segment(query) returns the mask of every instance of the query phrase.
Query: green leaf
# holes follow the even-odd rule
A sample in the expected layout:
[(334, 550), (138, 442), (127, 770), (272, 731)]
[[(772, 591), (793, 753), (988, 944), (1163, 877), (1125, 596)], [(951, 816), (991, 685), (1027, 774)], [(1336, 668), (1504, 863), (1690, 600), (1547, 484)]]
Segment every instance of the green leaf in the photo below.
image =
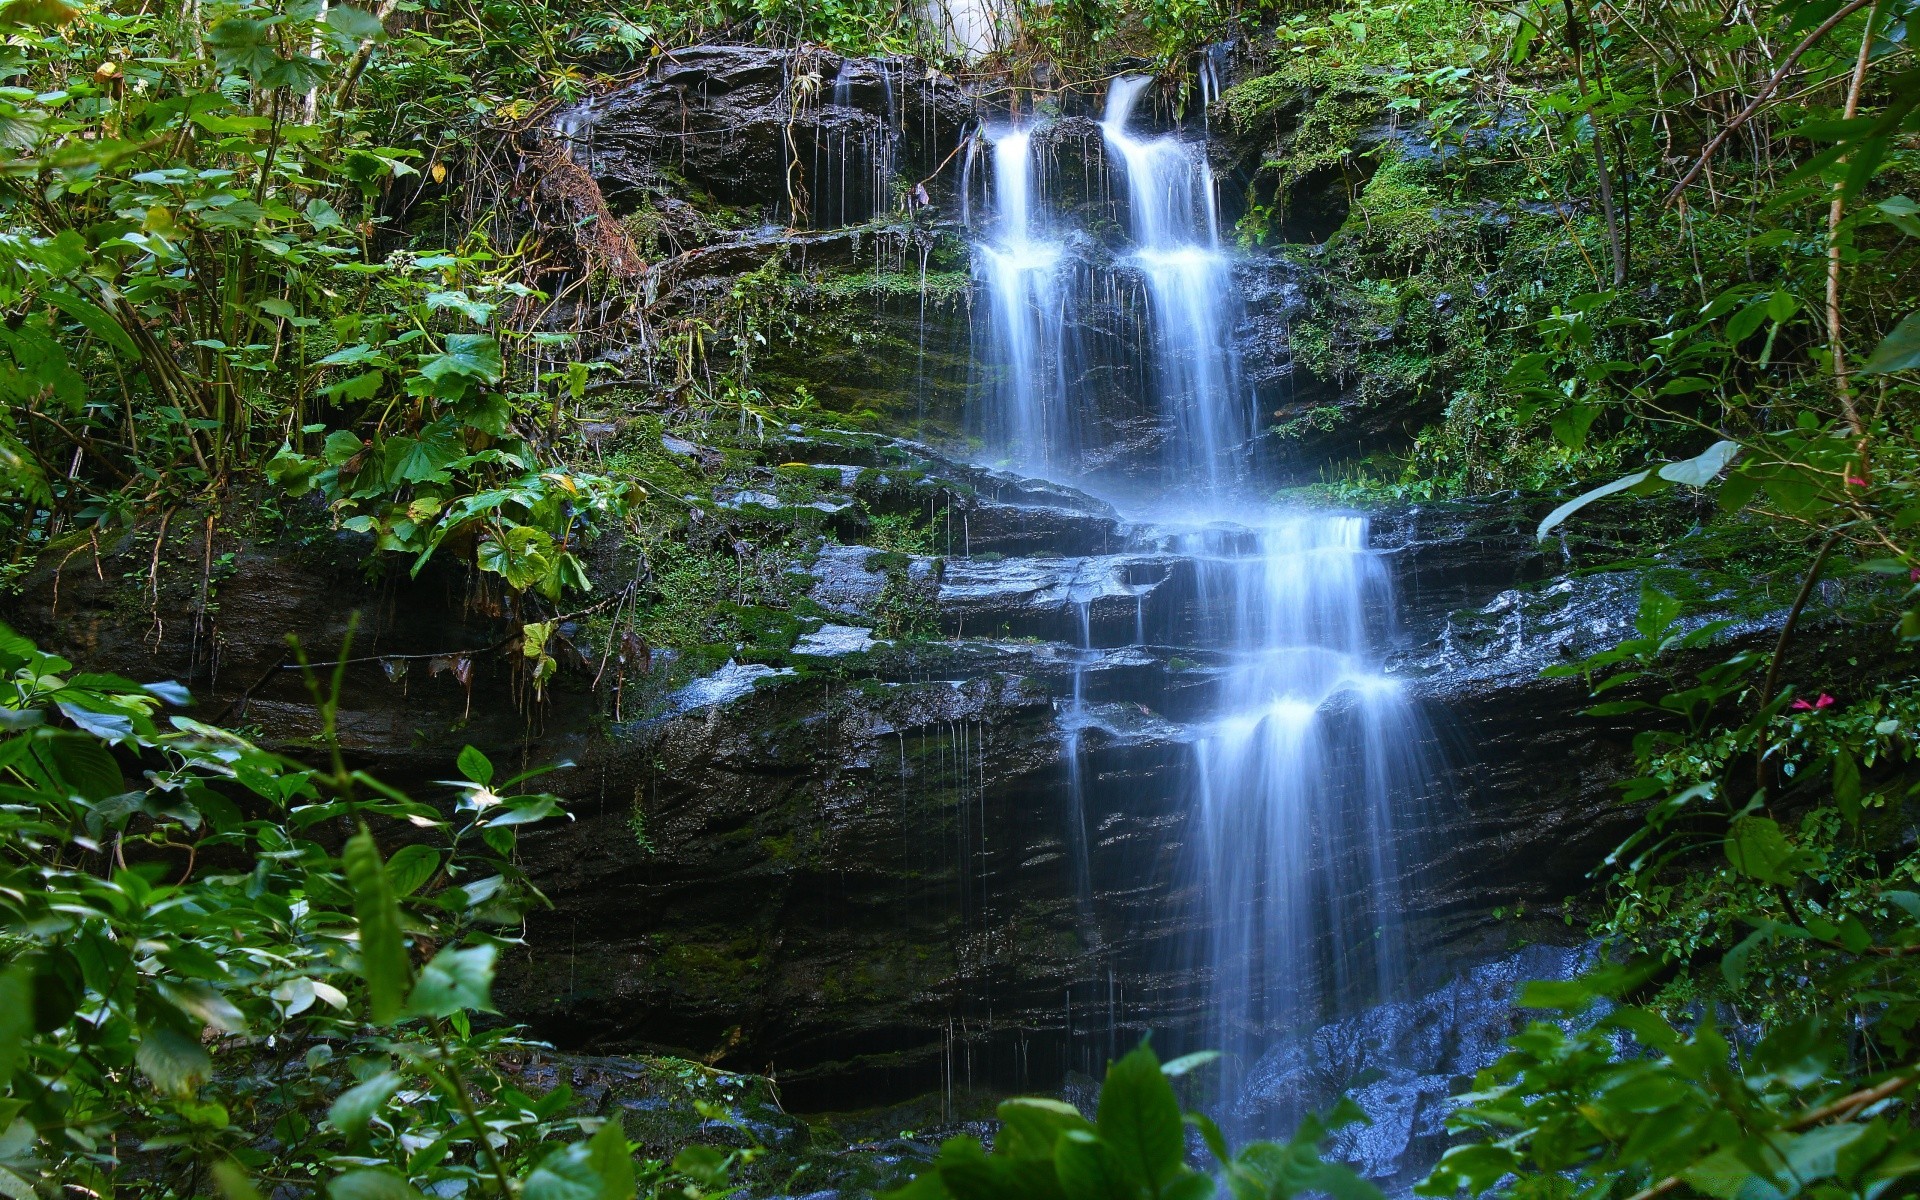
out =
[(1548, 534), (1576, 512), (1593, 502), (1637, 486), (1647, 480), (1651, 474), (1651, 470), (1642, 470), (1587, 492), (1555, 508), (1540, 524), (1536, 532), (1536, 540), (1544, 540)]
[(44, 297), (47, 302), (76, 320), (118, 352), (131, 359), (139, 359), (140, 355), (136, 345), (118, 322), (96, 304), (82, 296), (69, 290), (57, 288), (47, 292)]
[(1597, 406), (1577, 405), (1556, 414), (1550, 424), (1555, 439), (1571, 450), (1579, 451), (1585, 447), (1589, 430), (1601, 411)]
[(1660, 479), (1695, 487), (1706, 487), (1730, 463), (1741, 448), (1737, 442), (1721, 439), (1695, 458), (1669, 463), (1659, 469)]
[(362, 451), (364, 444), (358, 436), (346, 430), (335, 430), (326, 437), (323, 447), (323, 456), (329, 465), (340, 466)]
[(491, 317), (495, 306), (491, 303), (475, 300), (460, 291), (439, 291), (428, 294), (426, 301), (429, 311), (452, 309), (461, 313), (477, 325), (485, 325)]
[(221, 1196), (226, 1200), (261, 1200), (259, 1192), (253, 1185), (244, 1168), (232, 1160), (213, 1163), (211, 1173)]
[(136, 1053), (136, 1063), (160, 1091), (176, 1095), (188, 1095), (209, 1077), (212, 1065), (210, 1057), (198, 1041), (173, 1029), (163, 1027), (151, 1031), (141, 1040)]
[(362, 824), (358, 833), (348, 839), (341, 854), (352, 895), (360, 934), (360, 970), (368, 985), (369, 1015), (374, 1024), (387, 1024), (403, 1014), (411, 971), (400, 923), (399, 904), (370, 831)]
[(1920, 368), (1920, 311), (1916, 311), (1903, 319), (1878, 345), (1857, 373), (1865, 375), (1882, 374)]
[(328, 1200), (421, 1200), (420, 1194), (409, 1185), (404, 1178), (391, 1169), (359, 1169), (347, 1172), (331, 1181), (327, 1188)]
[(1146, 1185), (1135, 1177), (1121, 1150), (1111, 1146), (1103, 1139), (1084, 1133), (1070, 1133), (1062, 1138), (1055, 1156), (1055, 1167), (1060, 1184), (1069, 1200), (1132, 1200), (1144, 1194)]
[(417, 1015), (447, 1017), (466, 1010), (491, 1012), (490, 992), (498, 950), (490, 944), (467, 949), (443, 948), (422, 970), (409, 1002), (409, 1011)]
[(1792, 882), (1797, 874), (1798, 856), (1775, 821), (1767, 817), (1745, 816), (1734, 820), (1725, 841), (1725, 854), (1734, 867), (1742, 873), (1766, 882), (1784, 884)]
[(1835, 749), (1833, 767), (1833, 783), (1835, 798), (1844, 817), (1852, 824), (1858, 824), (1861, 814), (1862, 781), (1858, 762), (1847, 748), (1843, 746)]
[(485, 754), (468, 743), (460, 752), (457, 759), (458, 768), (466, 779), (484, 786), (490, 784), (494, 774), (493, 766)]
[(1156, 1189), (1180, 1170), (1183, 1162), (1184, 1136), (1180, 1105), (1151, 1048), (1145, 1043), (1109, 1068), (1100, 1095), (1097, 1126), (1101, 1139), (1108, 1144), (1124, 1169), (1146, 1187)]
[(402, 1081), (397, 1072), (385, 1071), (340, 1094), (329, 1108), (328, 1120), (352, 1142), (357, 1142), (365, 1133), (372, 1119), (383, 1105), (396, 1093)]
[(0, 977), (0, 1091), (4, 1089), (24, 1060), (26, 1047), (34, 1032), (34, 992), (31, 960), (15, 961)]
[(0, 28), (28, 26), (35, 27), (58, 27), (70, 23), (79, 17), (80, 10), (59, 0), (12, 0), (0, 8)]
[(182, 1012), (212, 1028), (229, 1033), (245, 1032), (246, 1026), (244, 1016), (230, 1000), (207, 984), (198, 980), (168, 981), (157, 984), (160, 994)]
[(96, 802), (121, 793), (125, 790), (125, 783), (118, 765), (106, 747), (92, 737), (62, 732), (49, 739), (47, 749), (60, 778), (72, 792), (87, 800)]
[(618, 1120), (610, 1120), (589, 1140), (571, 1145), (543, 1160), (528, 1177), (521, 1195), (523, 1200), (632, 1200), (637, 1187), (631, 1150)]
[(336, 5), (328, 9), (325, 18), (326, 24), (338, 32), (357, 41), (376, 40), (384, 38), (384, 26), (375, 16), (361, 9), (343, 5)]
[(321, 388), (320, 392), (336, 402), (369, 399), (378, 394), (385, 381), (385, 372), (377, 369), (351, 376)]
[(506, 397), (497, 393), (487, 393), (466, 399), (456, 410), (460, 422), (464, 425), (496, 437), (505, 435), (512, 417), (511, 407)]
[(420, 367), (421, 375), (438, 384), (453, 375), (492, 383), (500, 378), (503, 367), (499, 345), (492, 336), (482, 334), (455, 333), (447, 335), (445, 352), (426, 359)]
[(397, 896), (410, 896), (428, 882), (440, 867), (440, 854), (432, 848), (418, 843), (400, 847), (384, 866)]
[(384, 443), (382, 454), (386, 468), (386, 477), (392, 485), (424, 482), (432, 479), (465, 453), (459, 434), (449, 421), (436, 421), (423, 428), (417, 437), (395, 436)]
[(1178, 1078), (1192, 1071), (1211, 1064), (1222, 1057), (1221, 1052), (1208, 1050), (1193, 1052), (1161, 1065), (1162, 1072), (1168, 1079)]
[(997, 1108), (1002, 1127), (995, 1141), (995, 1153), (1017, 1158), (1052, 1159), (1058, 1139), (1068, 1131), (1092, 1132), (1093, 1127), (1076, 1108), (1062, 1101), (1038, 1098), (1017, 1098), (1006, 1101)]

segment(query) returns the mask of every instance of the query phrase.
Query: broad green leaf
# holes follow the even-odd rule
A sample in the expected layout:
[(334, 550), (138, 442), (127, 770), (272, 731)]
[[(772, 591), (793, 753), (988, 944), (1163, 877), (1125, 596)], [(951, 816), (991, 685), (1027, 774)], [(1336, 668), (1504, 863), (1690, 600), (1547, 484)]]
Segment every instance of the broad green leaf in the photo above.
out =
[(151, 1031), (141, 1039), (136, 1054), (136, 1063), (160, 1091), (176, 1095), (188, 1095), (210, 1076), (212, 1064), (210, 1057), (198, 1041), (173, 1029), (162, 1027)]
[(120, 793), (125, 789), (125, 783), (120, 770), (112, 755), (100, 742), (86, 736), (62, 732), (49, 739), (47, 748), (61, 780), (76, 794), (90, 801), (98, 801)]
[(214, 1163), (210, 1171), (223, 1200), (262, 1200), (260, 1195), (245, 1171), (237, 1162), (227, 1160)]
[(381, 453), (386, 466), (386, 477), (392, 485), (424, 482), (437, 476), (465, 452), (459, 434), (449, 421), (436, 421), (423, 428), (416, 437), (398, 436), (387, 439)]
[(360, 937), (360, 970), (368, 985), (370, 1019), (377, 1024), (389, 1023), (403, 1014), (411, 971), (401, 927), (398, 902), (371, 833), (364, 825), (343, 846), (342, 860), (352, 893)]
[(130, 738), (133, 732), (133, 722), (130, 715), (122, 711), (103, 711), (64, 700), (58, 700), (57, 706), (65, 716), (83, 731), (105, 742), (114, 743)]
[[(710, 1187), (716, 1187), (725, 1183), (728, 1172), (728, 1154), (718, 1147), (695, 1144), (681, 1149), (672, 1160), (672, 1169)], [(946, 1146), (942, 1147), (942, 1158), (946, 1153)]]
[(372, 1119), (398, 1089), (402, 1081), (396, 1072), (384, 1071), (340, 1094), (329, 1107), (328, 1120), (347, 1137), (349, 1142), (357, 1142), (365, 1133)]
[(400, 896), (412, 895), (428, 882), (440, 867), (440, 854), (432, 848), (418, 843), (400, 847), (386, 863), (386, 870), (396, 894)]
[(359, 437), (347, 430), (336, 430), (328, 434), (323, 447), (323, 456), (329, 465), (340, 466), (362, 451), (364, 444)]
[(447, 336), (445, 352), (427, 359), (421, 364), (420, 373), (437, 384), (454, 375), (490, 383), (500, 378), (503, 366), (499, 345), (492, 336), (481, 334), (454, 333)]
[(80, 16), (81, 10), (60, 0), (11, 0), (0, 8), (0, 28), (17, 27), (59, 27), (70, 23)]
[(420, 1194), (415, 1190), (396, 1172), (389, 1168), (352, 1170), (332, 1180), (327, 1187), (328, 1200), (421, 1200)]
[(445, 1018), (464, 1011), (492, 1012), (490, 999), (497, 949), (490, 944), (464, 949), (444, 948), (422, 969), (409, 1002), (409, 1011), (414, 1014)]
[(132, 360), (139, 360), (141, 356), (135, 344), (118, 322), (92, 301), (67, 289), (57, 287), (44, 294), (47, 302), (76, 320), (118, 352)]
[(998, 1107), (1001, 1129), (995, 1144), (996, 1153), (1018, 1158), (1052, 1159), (1058, 1138), (1070, 1130), (1092, 1132), (1093, 1127), (1076, 1108), (1062, 1101), (1036, 1098), (1017, 1098), (1006, 1101)]
[(1178, 1172), (1183, 1162), (1184, 1130), (1179, 1103), (1152, 1050), (1144, 1044), (1110, 1066), (1101, 1090), (1096, 1126), (1102, 1140), (1108, 1144), (1124, 1170), (1148, 1188), (1156, 1188)]
[(1734, 821), (1725, 840), (1725, 852), (1732, 865), (1742, 873), (1767, 882), (1783, 884), (1792, 882), (1798, 873), (1795, 866), (1798, 856), (1774, 820), (1758, 816), (1743, 816)]
[(469, 743), (463, 747), (457, 758), (457, 765), (462, 774), (470, 781), (484, 785), (490, 784), (494, 776), (494, 768), (487, 756)]
[(14, 962), (0, 977), (0, 1091), (4, 1089), (24, 1060), (27, 1043), (34, 1033), (34, 997), (32, 959), (21, 959)]
[(1219, 1051), (1207, 1050), (1190, 1053), (1162, 1065), (1162, 1073), (1169, 1079), (1180, 1077), (1192, 1071), (1211, 1064), (1223, 1057)]
[(215, 1029), (228, 1033), (243, 1033), (246, 1028), (245, 1018), (237, 1007), (225, 996), (204, 982), (197, 980), (161, 981), (157, 986), (161, 995), (184, 1013)]
[(1303, 1191), (1325, 1195), (1334, 1200), (1385, 1200), (1385, 1192), (1344, 1164), (1323, 1162), (1318, 1163), (1303, 1181)]
[(1845, 746), (1835, 748), (1833, 766), (1833, 785), (1835, 798), (1843, 815), (1850, 823), (1857, 824), (1861, 815), (1862, 782), (1858, 762)]
[(384, 37), (384, 29), (381, 22), (372, 14), (362, 9), (344, 5), (334, 5), (328, 9), (325, 19), (327, 25), (344, 35), (357, 41), (376, 40)]
[(1903, 319), (1878, 345), (1857, 373), (1865, 375), (1881, 374), (1920, 368), (1920, 311), (1916, 311)]
[(1104, 1138), (1080, 1132), (1064, 1134), (1055, 1153), (1055, 1169), (1062, 1189), (1068, 1200), (1129, 1200), (1149, 1194), (1147, 1184), (1138, 1177), (1134, 1166), (1142, 1157), (1138, 1147), (1124, 1148), (1111, 1146)]
[(450, 309), (460, 312), (475, 324), (485, 325), (491, 317), (495, 306), (487, 302), (475, 300), (460, 291), (442, 291), (430, 293), (425, 301), (430, 311)]
[(1597, 406), (1585, 405), (1576, 405), (1556, 414), (1549, 424), (1555, 439), (1568, 448), (1577, 451), (1585, 447), (1589, 430), (1601, 412)]
[[(633, 1200), (636, 1184), (632, 1154), (619, 1121), (611, 1119), (589, 1140), (576, 1143), (544, 1159), (528, 1177), (522, 1193), (522, 1200)], [(717, 1162), (704, 1173), (711, 1175), (718, 1174)], [(721, 1162), (725, 1157), (715, 1150)], [(682, 1172), (693, 1176), (691, 1169)]]

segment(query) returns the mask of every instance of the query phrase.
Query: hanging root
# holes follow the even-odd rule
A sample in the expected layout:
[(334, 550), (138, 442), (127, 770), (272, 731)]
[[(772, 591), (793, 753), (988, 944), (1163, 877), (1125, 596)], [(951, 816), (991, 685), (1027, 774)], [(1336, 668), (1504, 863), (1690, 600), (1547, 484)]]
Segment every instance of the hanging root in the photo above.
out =
[(626, 282), (637, 279), (647, 271), (647, 262), (608, 205), (594, 177), (572, 157), (564, 141), (543, 139), (543, 143), (522, 157), (524, 195), (534, 224), (547, 250), (575, 260), (583, 274), (603, 273)]

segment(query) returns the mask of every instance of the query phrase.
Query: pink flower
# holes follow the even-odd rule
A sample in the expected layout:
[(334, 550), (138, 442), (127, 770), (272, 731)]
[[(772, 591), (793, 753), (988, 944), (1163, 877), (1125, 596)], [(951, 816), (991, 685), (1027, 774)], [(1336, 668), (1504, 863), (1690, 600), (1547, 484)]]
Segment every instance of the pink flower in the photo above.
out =
[(1827, 708), (1835, 703), (1834, 698), (1829, 694), (1823, 692), (1811, 703), (1804, 699), (1796, 699), (1789, 708), (1796, 711), (1809, 711)]
[(1845, 482), (1850, 486), (1864, 487), (1867, 486), (1867, 479), (1857, 476), (1848, 475)]

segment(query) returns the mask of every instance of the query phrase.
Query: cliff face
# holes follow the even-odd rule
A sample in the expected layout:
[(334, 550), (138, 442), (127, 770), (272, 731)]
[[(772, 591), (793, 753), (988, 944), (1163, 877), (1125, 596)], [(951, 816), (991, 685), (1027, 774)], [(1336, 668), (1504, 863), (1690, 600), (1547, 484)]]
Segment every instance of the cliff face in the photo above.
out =
[[(150, 537), (85, 549), (34, 581), (8, 618), (90, 666), (192, 681), (201, 712), (256, 729), (268, 743), (294, 746), (315, 731), (310, 701), (282, 640), (291, 631), (314, 658), (330, 659), (358, 612), (340, 726), (352, 753), (388, 779), (429, 793), (459, 745), (471, 741), (501, 759), (577, 764), (551, 777), (574, 819), (525, 839), (526, 864), (555, 907), (533, 915), (499, 988), (503, 1010), (562, 1047), (672, 1052), (777, 1075), (788, 1104), (804, 1109), (859, 1107), (958, 1084), (1049, 1089), (1150, 1030), (1174, 1043), (1198, 1037), (1195, 980), (1181, 953), (1205, 920), (1184, 888), (1193, 697), (1207, 686), (1209, 648), (1188, 641), (1191, 565), (1090, 498), (950, 465), (924, 451), (893, 446), (890, 454), (972, 494), (956, 515), (975, 540), (972, 556), (918, 560), (945, 636), (873, 643), (888, 582), (869, 549), (831, 546), (809, 569), (810, 590), (839, 614), (787, 667), (733, 663), (617, 720), (591, 660), (577, 661), (538, 703), (522, 689), (501, 617), (454, 575), (365, 583), (357, 545), (326, 533), (250, 545), (215, 530), (215, 552), (238, 551), (197, 627), (192, 577), (175, 572), (153, 617), (142, 578)], [(1404, 921), (1429, 983), (1502, 943), (1492, 907), (1552, 911), (1626, 826), (1607, 789), (1625, 751), (1621, 732), (1579, 716), (1584, 689), (1534, 677), (1573, 627), (1596, 639), (1629, 614), (1608, 578), (1556, 584), (1514, 505), (1488, 504), (1381, 514), (1376, 539), (1397, 577), (1396, 670), (1423, 707), (1443, 781), (1410, 824)], [(1086, 706), (1080, 829), (1065, 807), (1062, 718), (1078, 672)], [(1148, 644), (1083, 654), (1072, 646), (1077, 599), (1089, 597), (1092, 626), (1145, 624)], [(162, 555), (197, 562), (204, 525)], [(1089, 864), (1083, 885), (1072, 860), (1083, 842)]]

